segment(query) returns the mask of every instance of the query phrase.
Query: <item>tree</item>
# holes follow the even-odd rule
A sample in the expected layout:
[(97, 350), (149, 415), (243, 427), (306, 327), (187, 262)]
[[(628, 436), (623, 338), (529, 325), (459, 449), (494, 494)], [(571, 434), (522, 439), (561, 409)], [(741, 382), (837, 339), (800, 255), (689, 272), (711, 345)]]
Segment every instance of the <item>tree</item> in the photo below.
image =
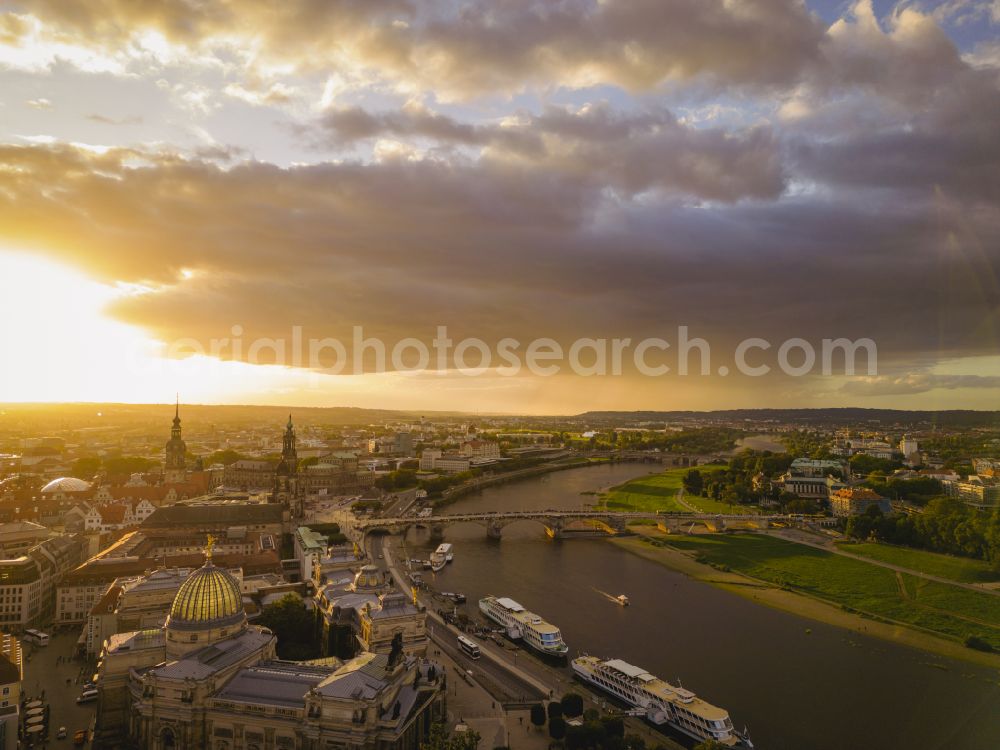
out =
[(563, 714), (563, 708), (560, 702), (556, 701), (550, 701), (547, 706), (547, 714), (549, 719), (557, 718), (561, 718)]
[(71, 467), (70, 475), (77, 478), (88, 480), (94, 477), (100, 469), (101, 465), (101, 458), (92, 456), (76, 458)]
[(562, 698), (561, 703), (564, 715), (571, 718), (578, 717), (582, 715), (584, 708), (584, 703), (583, 698), (580, 694), (573, 692), (567, 692)]
[(850, 464), (852, 472), (856, 475), (868, 475), (876, 471), (887, 474), (902, 466), (901, 462), (897, 460), (877, 458), (859, 453), (850, 458)]
[(551, 716), (549, 722), (549, 736), (553, 739), (559, 741), (563, 739), (566, 735), (566, 721), (560, 716)]
[(544, 725), (546, 721), (546, 712), (544, 707), (540, 704), (531, 705), (530, 714), (531, 723), (537, 727), (540, 727)]
[(139, 456), (116, 456), (105, 459), (103, 465), (106, 472), (111, 475), (127, 475), (149, 471), (159, 465), (158, 462)]
[(568, 750), (582, 750), (585, 746), (587, 734), (584, 726), (567, 726), (565, 734), (565, 745)]
[(624, 720), (619, 716), (605, 716), (600, 720), (608, 737), (624, 738)]
[(700, 496), (704, 485), (704, 481), (700, 471), (695, 468), (689, 470), (684, 477), (682, 482), (685, 492), (691, 495)]
[(692, 750), (725, 750), (725, 746), (721, 743), (713, 739), (707, 739), (696, 745)]
[(481, 738), (480, 734), (472, 730), (451, 734), (446, 729), (443, 723), (438, 722), (431, 725), (427, 739), (420, 743), (420, 750), (477, 750)]
[(224, 449), (226, 450), (216, 451), (209, 455), (205, 461), (206, 465), (220, 464), (227, 466), (241, 459), (246, 458), (240, 453), (231, 449)]
[(319, 657), (317, 638), (315, 638), (315, 620), (301, 599), (293, 594), (289, 594), (265, 607), (259, 620), (260, 624), (270, 629), (277, 638), (277, 652), (280, 659), (303, 660)]
[(608, 735), (607, 729), (601, 718), (597, 720), (586, 722), (583, 726), (585, 733), (584, 738), (586, 747), (591, 747), (598, 748), (603, 746), (607, 739)]

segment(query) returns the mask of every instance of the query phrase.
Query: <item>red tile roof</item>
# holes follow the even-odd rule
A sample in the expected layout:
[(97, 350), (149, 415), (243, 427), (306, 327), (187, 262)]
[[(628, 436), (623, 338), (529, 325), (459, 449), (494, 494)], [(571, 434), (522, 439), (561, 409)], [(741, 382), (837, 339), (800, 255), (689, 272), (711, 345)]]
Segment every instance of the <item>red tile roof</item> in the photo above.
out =
[(108, 504), (98, 508), (103, 523), (108, 524), (119, 524), (123, 523), (128, 510), (128, 506), (121, 504)]

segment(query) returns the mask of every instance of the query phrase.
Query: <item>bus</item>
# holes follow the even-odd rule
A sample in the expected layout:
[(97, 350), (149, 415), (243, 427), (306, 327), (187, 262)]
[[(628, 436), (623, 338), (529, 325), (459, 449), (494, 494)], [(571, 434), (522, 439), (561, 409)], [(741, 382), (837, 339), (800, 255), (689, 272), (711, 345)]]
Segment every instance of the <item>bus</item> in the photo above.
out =
[(38, 630), (32, 629), (26, 629), (24, 632), (24, 640), (30, 643), (32, 643), (38, 646), (47, 646), (49, 643), (49, 635)]
[(458, 644), (462, 651), (472, 659), (475, 660), (480, 658), (480, 648), (476, 643), (462, 635), (458, 635)]

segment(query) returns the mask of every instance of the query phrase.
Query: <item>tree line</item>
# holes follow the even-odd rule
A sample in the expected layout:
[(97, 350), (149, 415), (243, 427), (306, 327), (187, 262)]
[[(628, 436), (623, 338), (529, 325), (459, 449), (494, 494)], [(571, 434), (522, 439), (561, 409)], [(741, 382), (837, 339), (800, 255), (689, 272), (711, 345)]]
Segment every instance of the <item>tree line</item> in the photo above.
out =
[(943, 497), (930, 500), (921, 513), (885, 516), (876, 508), (870, 508), (864, 515), (852, 516), (847, 519), (845, 533), (850, 537), (862, 540), (871, 539), (904, 546), (989, 561), (995, 569), (1000, 570), (1000, 507), (988, 513), (977, 509), (957, 499)]

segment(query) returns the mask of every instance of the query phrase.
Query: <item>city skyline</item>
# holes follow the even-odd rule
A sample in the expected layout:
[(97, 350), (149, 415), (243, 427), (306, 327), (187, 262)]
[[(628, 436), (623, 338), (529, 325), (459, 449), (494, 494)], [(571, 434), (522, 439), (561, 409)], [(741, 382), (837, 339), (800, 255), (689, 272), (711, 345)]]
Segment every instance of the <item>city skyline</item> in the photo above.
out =
[[(548, 414), (607, 409), (713, 409), (759, 407), (991, 408), (1000, 396), (998, 247), (1000, 11), (989, 2), (693, 2), (472, 4), (460, 10), (445, 4), (257, 3), (196, 7), (168, 2), (148, 7), (110, 1), (73, 9), (46, 2), (19, 2), (0, 15), (0, 78), (4, 85), (0, 151), (0, 313), (9, 366), (0, 371), (2, 401), (167, 403), (178, 389), (189, 402)], [(251, 341), (304, 337), (349, 342), (356, 326), (388, 346), (414, 338), (428, 345), (442, 325), (456, 342), (552, 339), (568, 351), (576, 341), (663, 338), (674, 354), (681, 326), (712, 346), (709, 374), (644, 376), (629, 356), (620, 374), (504, 374), (494, 359), (481, 375), (453, 365), (332, 375), (301, 360), (272, 365), (245, 362)], [(862, 358), (855, 374), (779, 374), (774, 357), (781, 343), (801, 339), (819, 351), (823, 340), (871, 340), (877, 347), (877, 373)], [(746, 376), (732, 362), (740, 341), (770, 341), (751, 358), (773, 366), (766, 376)], [(182, 358), (176, 344), (238, 338), (244, 351)]]

